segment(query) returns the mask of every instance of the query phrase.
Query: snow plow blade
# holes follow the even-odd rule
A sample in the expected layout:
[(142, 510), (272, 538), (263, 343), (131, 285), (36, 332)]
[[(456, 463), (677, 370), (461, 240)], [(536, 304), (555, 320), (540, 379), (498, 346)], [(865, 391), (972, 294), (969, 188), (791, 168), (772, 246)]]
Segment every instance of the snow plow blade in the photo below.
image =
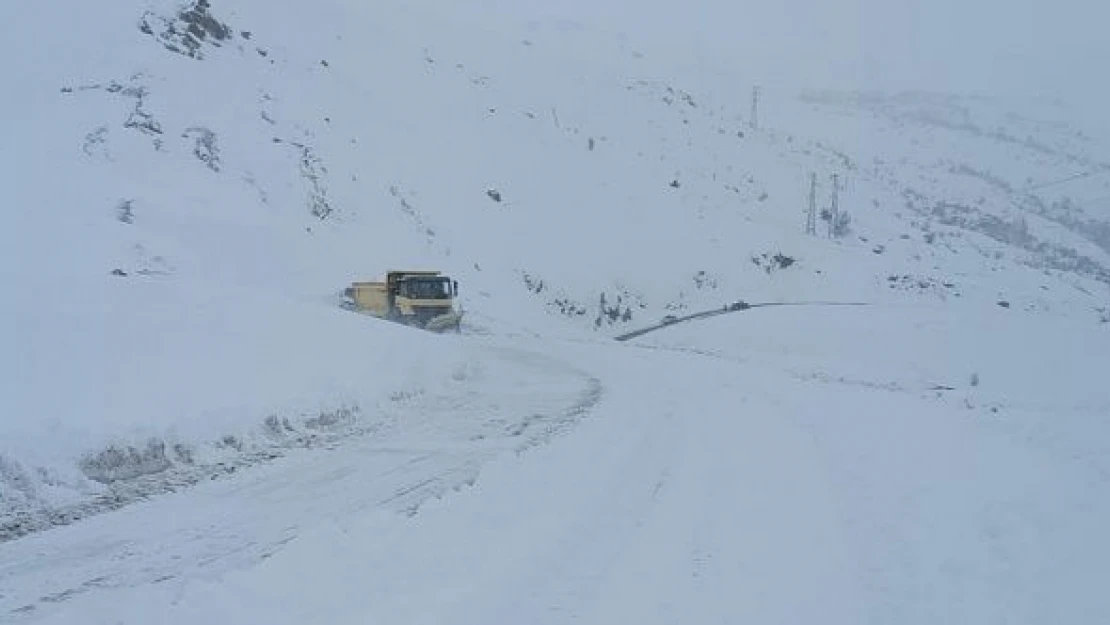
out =
[(434, 317), (425, 324), (425, 329), (434, 332), (444, 332), (450, 330), (460, 331), (462, 315), (461, 313), (454, 312)]

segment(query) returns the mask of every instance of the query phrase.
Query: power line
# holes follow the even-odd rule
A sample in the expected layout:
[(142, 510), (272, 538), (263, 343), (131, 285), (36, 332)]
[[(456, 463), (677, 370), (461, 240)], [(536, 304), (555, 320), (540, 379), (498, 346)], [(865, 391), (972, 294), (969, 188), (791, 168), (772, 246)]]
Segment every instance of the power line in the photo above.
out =
[(809, 235), (816, 236), (816, 172), (811, 175), (808, 208), (806, 218), (805, 232)]
[(753, 87), (751, 108), (750, 123), (752, 129), (757, 131), (759, 126), (758, 121), (758, 109), (760, 93), (760, 87), (757, 86)]

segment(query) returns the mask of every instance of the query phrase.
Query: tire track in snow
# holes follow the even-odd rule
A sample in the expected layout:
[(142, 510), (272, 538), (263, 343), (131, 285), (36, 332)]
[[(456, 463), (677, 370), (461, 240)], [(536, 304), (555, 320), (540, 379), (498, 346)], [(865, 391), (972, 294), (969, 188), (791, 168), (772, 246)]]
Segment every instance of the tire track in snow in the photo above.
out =
[(12, 619), (30, 619), (81, 595), (100, 589), (159, 584), (185, 584), (190, 577), (219, 575), (270, 558), (313, 524), (378, 508), (413, 516), (424, 502), (474, 483), (484, 464), (500, 454), (524, 452), (549, 441), (585, 417), (603, 397), (601, 380), (556, 359), (520, 349), (486, 344), (480, 348), (493, 355), (477, 379), (469, 379), (444, 393), (430, 393), (393, 406), (385, 424), (372, 436), (353, 439), (324, 451), (294, 453), (217, 481), (205, 481), (180, 492), (91, 517), (82, 522), (0, 544), (0, 614)]
[[(479, 488), (425, 514), (420, 524), (398, 531), (389, 544), (370, 546), (357, 559), (321, 576), (357, 574), (367, 589), (359, 604), (361, 618), (425, 622), (629, 622), (644, 623), (809, 622), (804, 616), (821, 612), (835, 622), (860, 622), (851, 609), (858, 595), (850, 560), (837, 550), (839, 526), (823, 527), (820, 519), (835, 518), (822, 468), (814, 463), (813, 440), (790, 423), (775, 419), (773, 398), (752, 401), (732, 382), (739, 371), (734, 364), (683, 354), (636, 351), (610, 345), (580, 345), (580, 360), (611, 371), (597, 416), (523, 461), (502, 460), (494, 464)], [(389, 566), (420, 573), (414, 578), (390, 579)], [(811, 593), (803, 602), (789, 596), (797, 581)], [(269, 574), (284, 577), (290, 571), (270, 569)], [(424, 597), (416, 606), (404, 597)]]

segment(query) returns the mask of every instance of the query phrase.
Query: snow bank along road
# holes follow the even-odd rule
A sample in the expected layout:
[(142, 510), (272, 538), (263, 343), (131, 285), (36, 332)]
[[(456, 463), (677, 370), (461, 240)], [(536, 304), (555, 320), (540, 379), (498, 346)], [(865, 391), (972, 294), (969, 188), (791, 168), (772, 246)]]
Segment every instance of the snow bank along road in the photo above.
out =
[(730, 355), (597, 343), (548, 342), (502, 350), (505, 381), (479, 395), (417, 398), (388, 435), (368, 438), (328, 452), (306, 452), (183, 492), (0, 545), (0, 621), (61, 623), (369, 623), (1017, 623), (1108, 622), (1110, 613), (1103, 568), (1110, 551), (1098, 537), (1108, 519), (1104, 480), (978, 423), (961, 407), (903, 390), (796, 377)]
[(38, 614), (44, 609), (97, 589), (142, 586), (195, 576), (212, 576), (266, 559), (311, 525), (376, 509), (414, 515), (423, 501), (472, 482), (484, 462), (502, 452), (520, 452), (544, 441), (586, 415), (602, 394), (599, 380), (554, 359), (506, 346), (478, 345), (472, 365), (454, 373), (456, 385), (450, 391), (393, 399), (369, 436), (334, 443), (325, 449), (305, 450), (190, 489), (92, 517), (78, 523), (0, 545), (0, 620)]

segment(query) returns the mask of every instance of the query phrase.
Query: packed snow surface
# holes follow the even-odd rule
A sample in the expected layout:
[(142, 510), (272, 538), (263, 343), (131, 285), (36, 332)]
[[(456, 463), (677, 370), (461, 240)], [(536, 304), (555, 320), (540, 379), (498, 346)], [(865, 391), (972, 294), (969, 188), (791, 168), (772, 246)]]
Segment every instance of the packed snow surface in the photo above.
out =
[[(497, 354), (515, 373), (491, 366), (443, 394), (409, 400), (383, 432), (327, 452), (306, 452), (223, 480), (1, 546), (5, 611), (14, 619), (42, 622), (177, 622), (263, 620), (276, 623), (394, 621), (413, 623), (540, 622), (892, 622), (1086, 622), (1110, 615), (1099, 578), (1109, 550), (1098, 534), (1108, 515), (1105, 456), (1091, 440), (1058, 438), (1055, 431), (1098, 433), (1106, 407), (1061, 401), (1053, 424), (1037, 421), (1043, 406), (993, 400), (1039, 366), (985, 366), (978, 384), (923, 352), (920, 369), (889, 367), (902, 345), (871, 346), (871, 359), (843, 368), (821, 358), (821, 334), (835, 330), (851, 336), (859, 319), (831, 316), (818, 328), (802, 315), (759, 319), (729, 316), (630, 347), (586, 341), (467, 339), (473, 349)], [(796, 336), (779, 349), (814, 364), (801, 372), (767, 353), (713, 340), (723, 335), (744, 336), (767, 324)], [(892, 328), (944, 321), (943, 316), (895, 310), (868, 311), (867, 318)], [(989, 332), (1000, 341), (1010, 337), (1006, 327)], [(528, 439), (546, 442), (538, 447), (519, 446)]]

